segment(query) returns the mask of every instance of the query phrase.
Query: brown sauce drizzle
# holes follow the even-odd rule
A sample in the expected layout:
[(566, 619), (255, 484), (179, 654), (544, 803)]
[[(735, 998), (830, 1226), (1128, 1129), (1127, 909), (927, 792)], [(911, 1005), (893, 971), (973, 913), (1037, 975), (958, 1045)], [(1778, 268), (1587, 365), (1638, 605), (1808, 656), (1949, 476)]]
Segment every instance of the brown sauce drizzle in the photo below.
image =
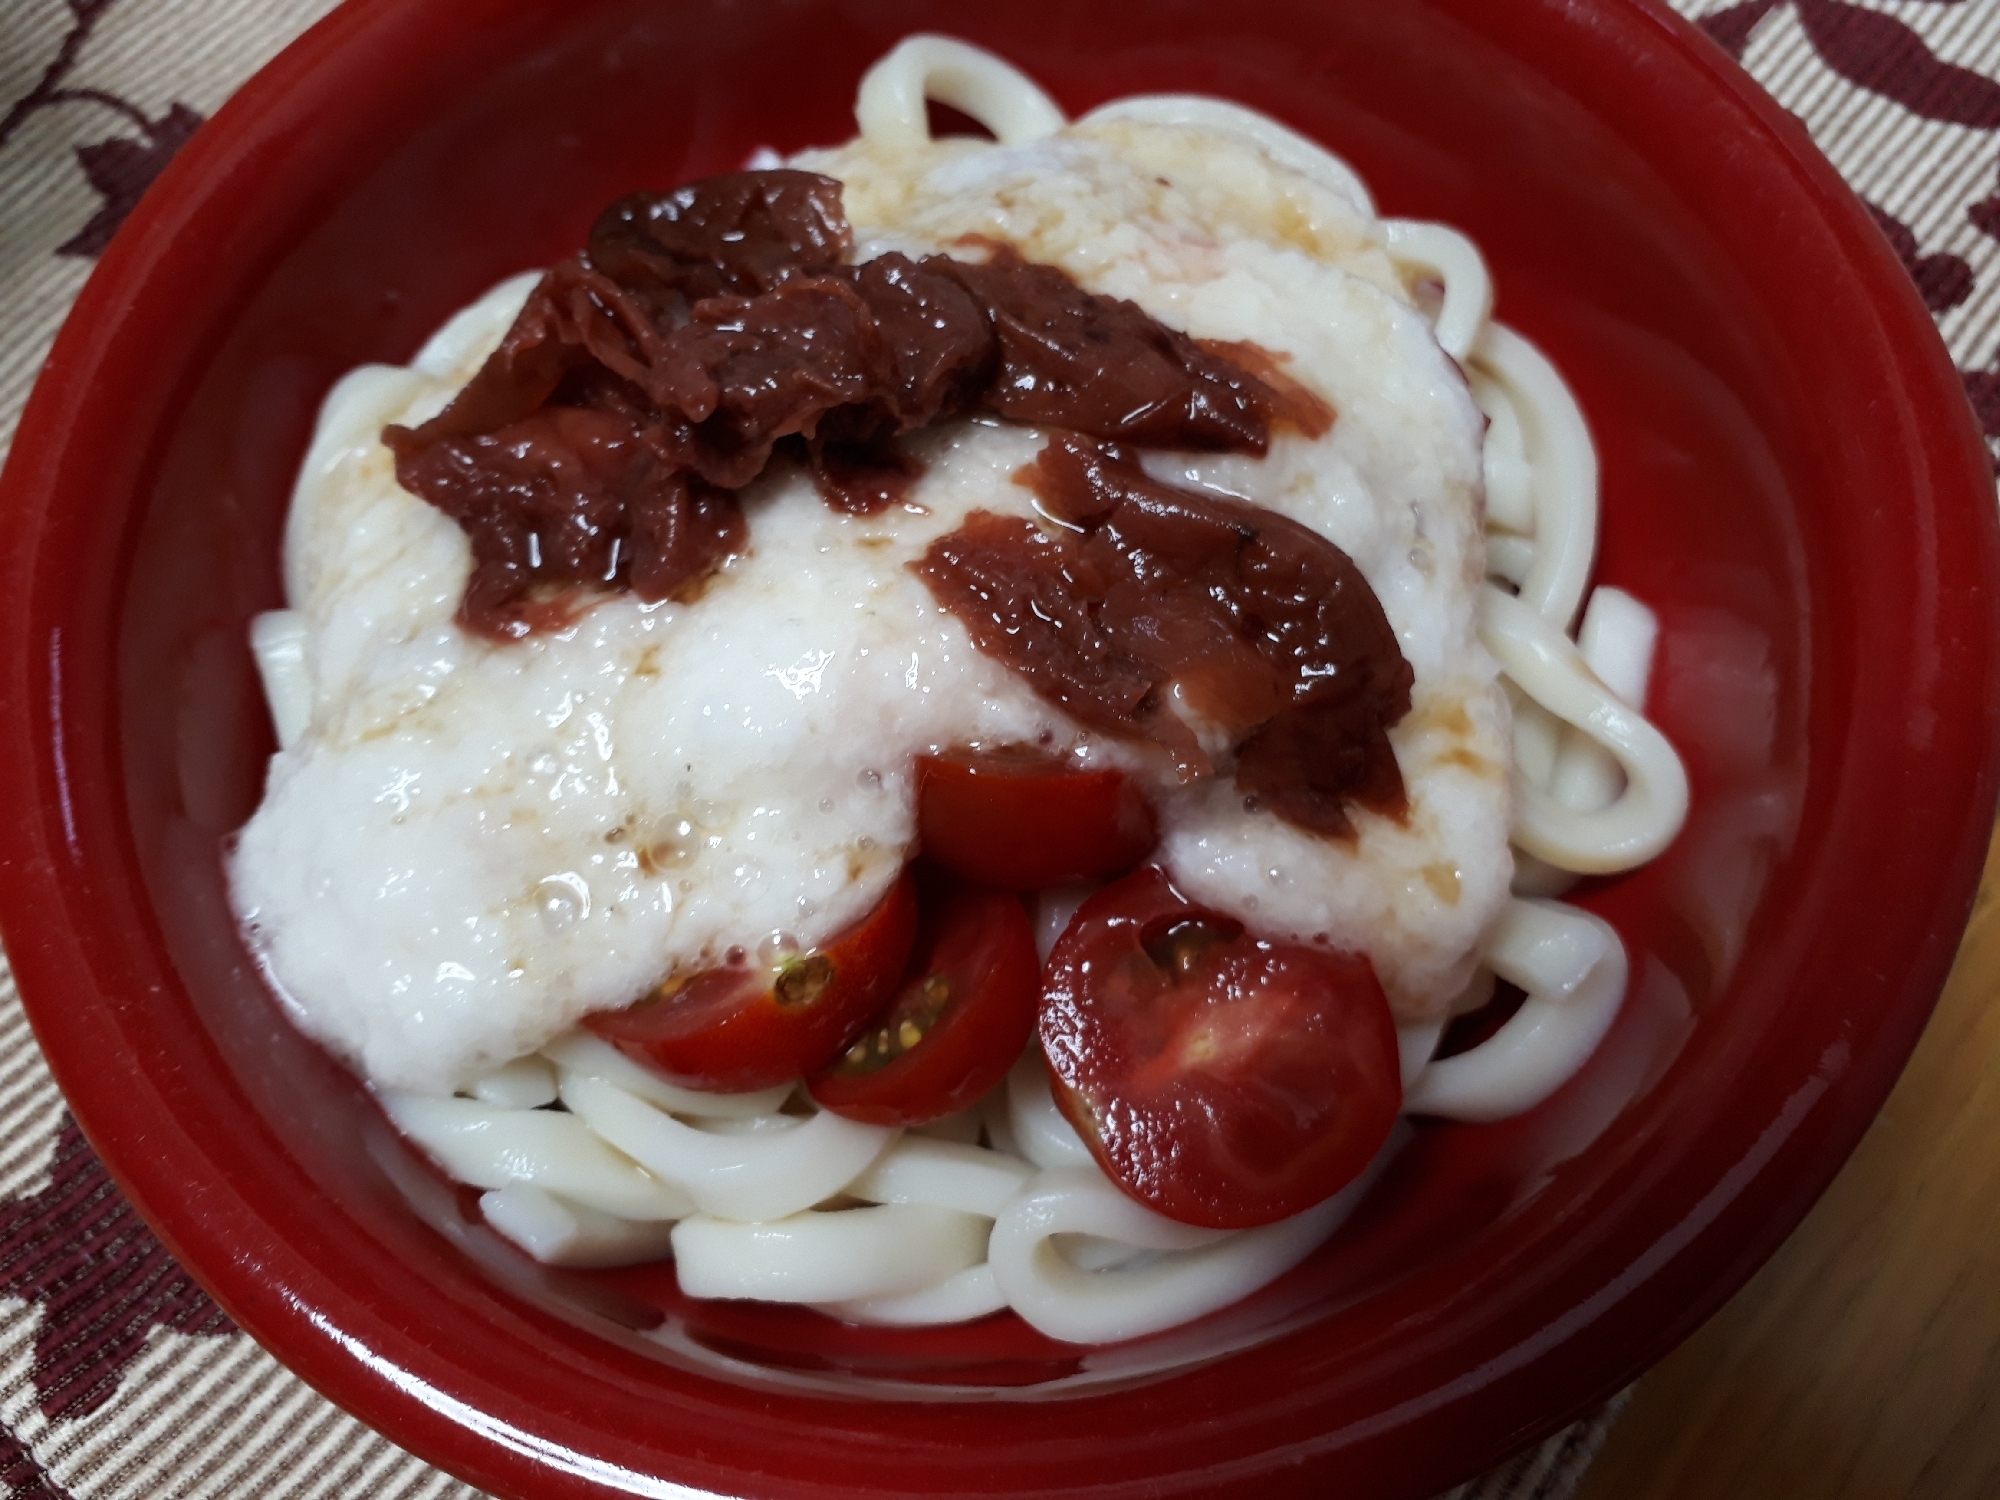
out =
[(1023, 263), (1003, 247), (985, 264), (890, 254), (857, 266), (843, 263), (853, 241), (836, 181), (809, 172), (774, 170), (730, 174), (613, 204), (593, 226), (586, 251), (545, 275), (494, 355), (442, 413), (420, 426), (385, 429), (401, 484), (456, 519), (471, 540), (475, 565), (460, 612), (468, 627), (509, 639), (563, 618), (578, 592), (629, 589), (648, 600), (691, 598), (748, 537), (736, 495), (782, 450), (807, 463), (829, 505), (866, 514), (898, 499), (920, 472), (894, 439), (946, 416), (980, 411), (1143, 446), (1264, 453), (1274, 421), (1323, 432), (1332, 412), (1294, 382), (1247, 371), (1245, 347), (1207, 349), (1124, 301), (1088, 294), (1057, 268)]
[(1289, 354), (1275, 354), (1250, 341), (1203, 340), (1198, 342), (1205, 351), (1224, 359), (1255, 377), (1271, 392), (1271, 418), (1274, 424), (1292, 426), (1309, 439), (1320, 438), (1331, 429), (1335, 416), (1334, 407), (1288, 373), (1284, 366), (1290, 362)]
[(1088, 727), (1120, 737), (1152, 739), (1172, 754), (1185, 779), (1216, 769), (1174, 700), (1228, 738), (1237, 789), (1291, 824), (1330, 836), (1351, 834), (1350, 804), (1399, 818), (1406, 810), (1404, 785), (1386, 732), (1409, 711), (1413, 675), (1376, 596), (1350, 557), (1318, 533), (1262, 508), (1161, 483), (1148, 477), (1129, 453), (1065, 433), (1018, 475), (1062, 531), (986, 511), (975, 512), (912, 564), (940, 604), (964, 623), (978, 648), (1020, 674), (1036, 692)]

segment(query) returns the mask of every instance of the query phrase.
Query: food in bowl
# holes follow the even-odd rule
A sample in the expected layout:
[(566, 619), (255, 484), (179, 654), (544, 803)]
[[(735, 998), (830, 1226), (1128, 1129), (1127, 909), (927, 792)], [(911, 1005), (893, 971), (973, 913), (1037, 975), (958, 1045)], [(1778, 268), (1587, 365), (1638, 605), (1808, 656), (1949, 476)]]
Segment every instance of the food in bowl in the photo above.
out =
[[(1490, 1120), (1538, 1103), (1589, 1056), (1624, 992), (1624, 950), (1608, 924), (1554, 899), (1568, 873), (1629, 869), (1670, 842), (1687, 805), (1678, 757), (1640, 713), (1653, 624), (1636, 600), (1588, 585), (1597, 506), (1588, 433), (1554, 369), (1492, 320), (1478, 253), (1449, 229), (1378, 219), (1355, 176), (1317, 146), (1238, 106), (1176, 96), (1120, 100), (1071, 124), (1031, 82), (990, 56), (938, 38), (911, 38), (863, 80), (857, 141), (615, 209), (570, 268), (506, 283), (452, 320), (406, 369), (357, 370), (329, 396), (288, 522), (286, 609), (255, 630), (283, 748), (229, 862), (237, 913), (296, 1020), (370, 1080), (396, 1123), (482, 1199), (490, 1223), (540, 1259), (595, 1265), (673, 1254), (688, 1293), (809, 1303), (856, 1322), (953, 1323), (1010, 1307), (1051, 1337), (1091, 1343), (1153, 1332), (1237, 1299), (1310, 1253), (1364, 1189), (1397, 1111)], [(730, 358), (786, 369), (833, 325), (776, 318), (815, 296), (845, 316), (903, 294), (972, 335), (933, 409), (883, 411), (836, 382), (759, 432), (714, 377)], [(1051, 349), (1099, 383), (1155, 358), (1181, 373), (1170, 415), (1103, 402), (1035, 363)], [(683, 227), (782, 221), (776, 264), (681, 253)], [(1451, 1019), (1486, 1008), (1497, 977), (1526, 993), (1518, 1011), (1469, 1051), (1439, 1047)], [(639, 318), (593, 282), (619, 245), (638, 259)], [(926, 98), (964, 108), (997, 139), (932, 138)], [(908, 1082), (954, 1036), (947, 1083)], [(956, 875), (906, 873), (918, 848)], [(1137, 352), (1093, 365), (1077, 342)]]

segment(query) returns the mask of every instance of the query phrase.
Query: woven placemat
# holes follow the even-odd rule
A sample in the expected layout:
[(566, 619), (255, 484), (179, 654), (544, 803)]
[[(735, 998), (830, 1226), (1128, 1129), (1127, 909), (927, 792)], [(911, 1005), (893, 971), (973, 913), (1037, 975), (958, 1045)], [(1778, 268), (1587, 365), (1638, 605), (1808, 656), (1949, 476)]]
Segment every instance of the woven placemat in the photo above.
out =
[[(293, 1500), (478, 1500), (478, 1492), (408, 1455), (313, 1392), (240, 1331), (165, 1252), (120, 1195), (65, 1110), (0, 962), (0, 1484), (6, 1500), (202, 1500), (246, 1496)], [(326, 0), (0, 0), (0, 459), (59, 323), (110, 236), (176, 149), (249, 75), (333, 5)], [(1924, 294), (1991, 440), (2000, 441), (2000, 11), (1994, 0), (1676, 0), (1806, 126), (1872, 211)], [(1565, 1500), (1575, 1492), (1624, 1398), (1453, 1494), (1448, 1500)]]

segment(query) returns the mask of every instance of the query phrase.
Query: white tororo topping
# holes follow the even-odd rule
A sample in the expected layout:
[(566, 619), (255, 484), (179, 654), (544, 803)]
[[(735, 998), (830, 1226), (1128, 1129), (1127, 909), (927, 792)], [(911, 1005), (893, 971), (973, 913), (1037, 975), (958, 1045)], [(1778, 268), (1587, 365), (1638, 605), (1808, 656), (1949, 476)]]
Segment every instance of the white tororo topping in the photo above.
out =
[(751, 545), (687, 606), (606, 598), (563, 630), (496, 645), (454, 623), (471, 556), (456, 523), (399, 488), (379, 428), (438, 411), (502, 335), (533, 279), (516, 278), (455, 318), (410, 368), (356, 370), (330, 394), (293, 502), (285, 561), (311, 699), (307, 726), (272, 762), (266, 796), (230, 856), (235, 907), (299, 1024), (381, 1086), (441, 1093), (532, 1050), (588, 1012), (626, 1005), (675, 968), (833, 935), (880, 899), (914, 841), (913, 756), (964, 742), (1038, 742), (1142, 777), (1161, 815), (1164, 863), (1184, 890), (1265, 932), (1366, 951), (1403, 1019), (1439, 1014), (1469, 976), (1476, 942), (1508, 893), (1507, 707), (1473, 628), (1480, 575), (1480, 417), (1459, 374), (1395, 279), (1374, 220), (1243, 140), (1194, 128), (1106, 121), (1015, 148), (950, 142), (889, 152), (857, 144), (798, 162), (844, 179), (861, 252), (950, 250), (970, 235), (1002, 240), (1199, 338), (1256, 342), (1337, 410), (1325, 438), (1279, 433), (1267, 458), (1149, 455), (1156, 476), (1239, 496), (1313, 527), (1349, 552), (1374, 587), (1416, 673), (1415, 709), (1391, 734), (1411, 799), (1405, 824), (1361, 813), (1354, 841), (1326, 841), (1245, 809), (1228, 778), (1182, 788), (1158, 752), (1087, 734), (977, 650), (905, 564), (976, 508), (1032, 515), (1030, 494), (1011, 480), (1044, 441), (1037, 429), (980, 421), (952, 422), (912, 440), (928, 469), (904, 506), (870, 518), (835, 514), (799, 473), (778, 468), (743, 495)]

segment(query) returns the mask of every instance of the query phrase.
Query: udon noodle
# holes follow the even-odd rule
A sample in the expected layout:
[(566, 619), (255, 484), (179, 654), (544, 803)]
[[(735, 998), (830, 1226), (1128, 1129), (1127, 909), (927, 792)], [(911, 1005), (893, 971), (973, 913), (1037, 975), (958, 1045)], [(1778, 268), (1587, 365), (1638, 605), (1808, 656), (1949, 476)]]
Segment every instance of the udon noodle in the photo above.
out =
[[(686, 1293), (807, 1304), (856, 1323), (903, 1325), (961, 1323), (1008, 1307), (1049, 1337), (1096, 1344), (1155, 1332), (1235, 1301), (1293, 1266), (1327, 1238), (1369, 1186), (1374, 1169), (1331, 1199), (1288, 1221), (1234, 1233), (1190, 1227), (1150, 1212), (1111, 1184), (1051, 1099), (1046, 1071), (1033, 1051), (979, 1107), (903, 1133), (817, 1111), (790, 1086), (722, 1096), (674, 1087), (595, 1037), (573, 1030), (452, 1097), (384, 1091), (389, 1117), (454, 1179), (484, 1190), (480, 1208), (497, 1231), (545, 1263), (601, 1267), (673, 1255)], [(1598, 524), (1598, 467), (1586, 423), (1558, 371), (1526, 340), (1492, 319), (1493, 287), (1476, 245), (1442, 224), (1379, 220), (1381, 243), (1485, 414), (1486, 558), (1479, 638), (1500, 665), (1513, 716), (1514, 893), (1480, 939), (1478, 973), (1452, 1012), (1477, 1010), (1501, 979), (1525, 991), (1526, 1003), (1485, 1042), (1452, 1056), (1434, 1057), (1450, 1014), (1399, 1030), (1406, 1113), (1477, 1123), (1514, 1115), (1543, 1101), (1584, 1063), (1610, 1026), (1626, 987), (1627, 955), (1611, 926), (1558, 898), (1575, 876), (1628, 870), (1660, 853), (1682, 824), (1689, 790), (1677, 754), (1642, 712), (1657, 628), (1652, 613), (1625, 592), (1589, 586)], [(1010, 147), (1062, 131), (1066, 117), (1034, 83), (990, 54), (938, 37), (901, 44), (866, 76), (856, 112), (864, 140), (920, 146), (928, 140), (927, 99), (962, 109)], [(1149, 96), (1112, 102), (1083, 118), (1193, 127), (1248, 141), (1374, 219), (1373, 201), (1356, 173), (1322, 147), (1248, 108), (1192, 96)], [(284, 611), (259, 620), (253, 636), (281, 741), (295, 741), (311, 713), (298, 618)], [(416, 359), (418, 369), (447, 372), (464, 359), (467, 322), (459, 319)], [(1043, 895), (1044, 952), (1082, 893)], [(531, 277), (495, 290), (492, 307), (518, 306)]]

